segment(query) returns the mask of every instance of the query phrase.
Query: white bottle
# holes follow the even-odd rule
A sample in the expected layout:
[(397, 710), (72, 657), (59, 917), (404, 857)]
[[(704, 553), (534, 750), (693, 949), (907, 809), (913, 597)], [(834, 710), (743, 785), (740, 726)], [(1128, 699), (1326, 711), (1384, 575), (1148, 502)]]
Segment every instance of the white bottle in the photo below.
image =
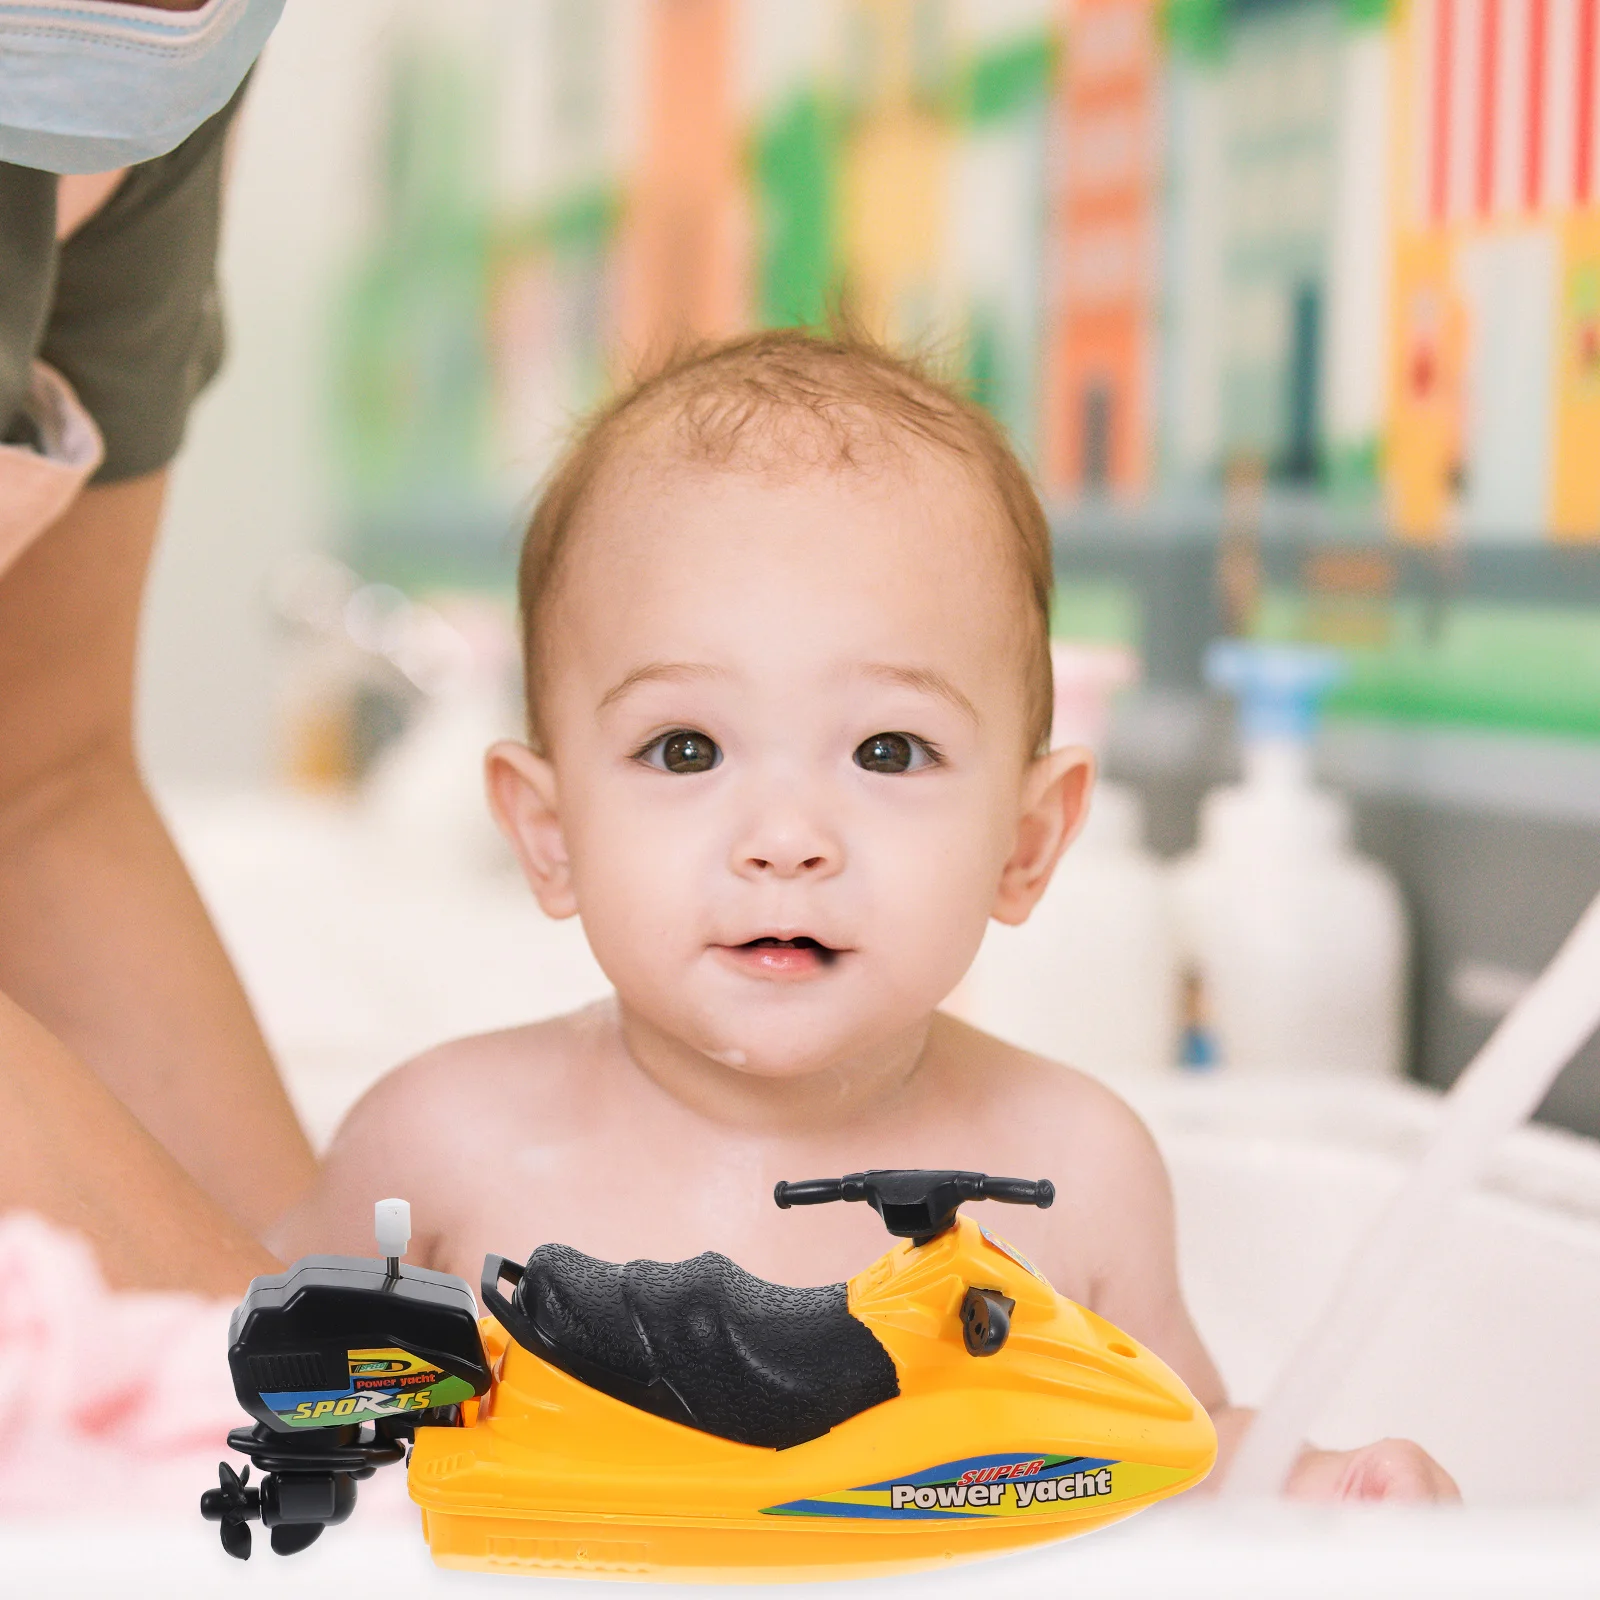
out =
[[(1178, 1024), (1179, 964), (1167, 886), (1161, 866), (1142, 846), (1143, 816), (1138, 796), (1104, 780), (1096, 785), (1083, 831), (1064, 856), (1046, 892), (1026, 922), (1017, 927), (991, 923), (961, 995), (960, 1011), (977, 1025), (1029, 1051), (1103, 1075), (1169, 1067), (1175, 1058)], [(1053, 647), (1056, 693), (1052, 746), (1103, 744), (1112, 693), (1134, 679), (1137, 663), (1131, 652), (1116, 647), (1057, 644)]]
[(1315, 785), (1310, 765), (1318, 702), (1340, 673), (1338, 658), (1326, 652), (1222, 640), (1207, 655), (1208, 679), (1237, 695), (1245, 774), (1242, 784), (1213, 791), (1202, 806), (1199, 847), (1174, 868), (1174, 902), (1196, 1000), (1185, 1053), (1194, 1065), (1216, 1062), (1232, 1069), (1399, 1075), (1404, 1066), (1407, 933), (1400, 893), (1385, 869), (1351, 848), (1349, 808), (1341, 798)]

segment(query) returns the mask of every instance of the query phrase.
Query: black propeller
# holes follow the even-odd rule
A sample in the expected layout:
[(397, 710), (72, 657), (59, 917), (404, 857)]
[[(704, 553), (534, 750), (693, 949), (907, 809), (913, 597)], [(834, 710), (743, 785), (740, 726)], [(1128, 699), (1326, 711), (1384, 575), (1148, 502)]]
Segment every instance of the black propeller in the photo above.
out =
[[(199, 1504), (203, 1518), (218, 1522), (222, 1546), (229, 1555), (242, 1560), (250, 1559), (252, 1538), (248, 1523), (261, 1515), (260, 1489), (248, 1487), (250, 1468), (246, 1466), (242, 1474), (236, 1473), (227, 1462), (219, 1464), (219, 1488), (204, 1491)], [(277, 1528), (273, 1536), (274, 1549), (278, 1548)]]

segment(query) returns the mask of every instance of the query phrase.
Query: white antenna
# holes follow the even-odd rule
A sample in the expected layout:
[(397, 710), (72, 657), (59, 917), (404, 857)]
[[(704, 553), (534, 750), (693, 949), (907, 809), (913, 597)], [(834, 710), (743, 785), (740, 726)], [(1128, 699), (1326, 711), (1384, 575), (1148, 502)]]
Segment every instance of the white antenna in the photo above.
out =
[(398, 1197), (377, 1201), (374, 1210), (374, 1231), (379, 1254), (387, 1258), (387, 1271), (390, 1278), (400, 1277), (400, 1259), (405, 1253), (411, 1237), (411, 1219), (409, 1202)]

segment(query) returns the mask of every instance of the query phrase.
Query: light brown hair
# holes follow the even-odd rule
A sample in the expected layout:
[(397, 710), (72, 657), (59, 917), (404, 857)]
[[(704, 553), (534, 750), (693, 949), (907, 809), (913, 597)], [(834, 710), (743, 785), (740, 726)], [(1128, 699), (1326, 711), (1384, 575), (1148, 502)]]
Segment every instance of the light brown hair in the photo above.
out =
[(884, 447), (923, 445), (948, 454), (968, 470), (993, 502), (1021, 582), (1027, 625), (1022, 645), (1030, 752), (1042, 751), (1048, 743), (1053, 702), (1048, 620), (1053, 574), (1048, 524), (1037, 493), (999, 426), (986, 412), (915, 362), (853, 333), (825, 337), (785, 328), (683, 350), (609, 401), (586, 421), (556, 466), (534, 509), (522, 548), (518, 581), (530, 739), (542, 745), (538, 711), (545, 623), (575, 525), (603, 473), (624, 441), (665, 433), (664, 452), (682, 462), (773, 471), (861, 467), (880, 458)]

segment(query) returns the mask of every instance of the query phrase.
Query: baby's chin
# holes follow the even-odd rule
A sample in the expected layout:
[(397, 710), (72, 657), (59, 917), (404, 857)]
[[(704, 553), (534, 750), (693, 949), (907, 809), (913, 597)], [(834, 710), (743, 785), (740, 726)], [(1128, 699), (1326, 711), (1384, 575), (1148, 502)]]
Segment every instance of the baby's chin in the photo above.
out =
[(904, 1017), (861, 1016), (853, 1008), (836, 1011), (820, 1006), (805, 1008), (805, 1013), (730, 1016), (725, 1013), (684, 1029), (679, 1036), (713, 1064), (751, 1078), (782, 1082), (872, 1070), (895, 1047), (927, 1025), (935, 1007), (931, 1004)]
[(797, 1048), (795, 1041), (771, 1042), (738, 1031), (715, 1042), (700, 1043), (696, 1047), (708, 1062), (750, 1078), (772, 1081), (794, 1081), (829, 1072), (839, 1065), (839, 1052), (816, 1048), (814, 1041)]
[(804, 981), (765, 981), (748, 975), (713, 952), (668, 977), (659, 971), (614, 974), (619, 1000), (633, 1023), (704, 1059), (707, 1064), (754, 1080), (793, 1081), (812, 1077), (873, 1076), (910, 1043), (916, 1048), (948, 986), (940, 987), (941, 974), (930, 974), (932, 983), (919, 983), (904, 971), (883, 970), (856, 952), (844, 952)]

